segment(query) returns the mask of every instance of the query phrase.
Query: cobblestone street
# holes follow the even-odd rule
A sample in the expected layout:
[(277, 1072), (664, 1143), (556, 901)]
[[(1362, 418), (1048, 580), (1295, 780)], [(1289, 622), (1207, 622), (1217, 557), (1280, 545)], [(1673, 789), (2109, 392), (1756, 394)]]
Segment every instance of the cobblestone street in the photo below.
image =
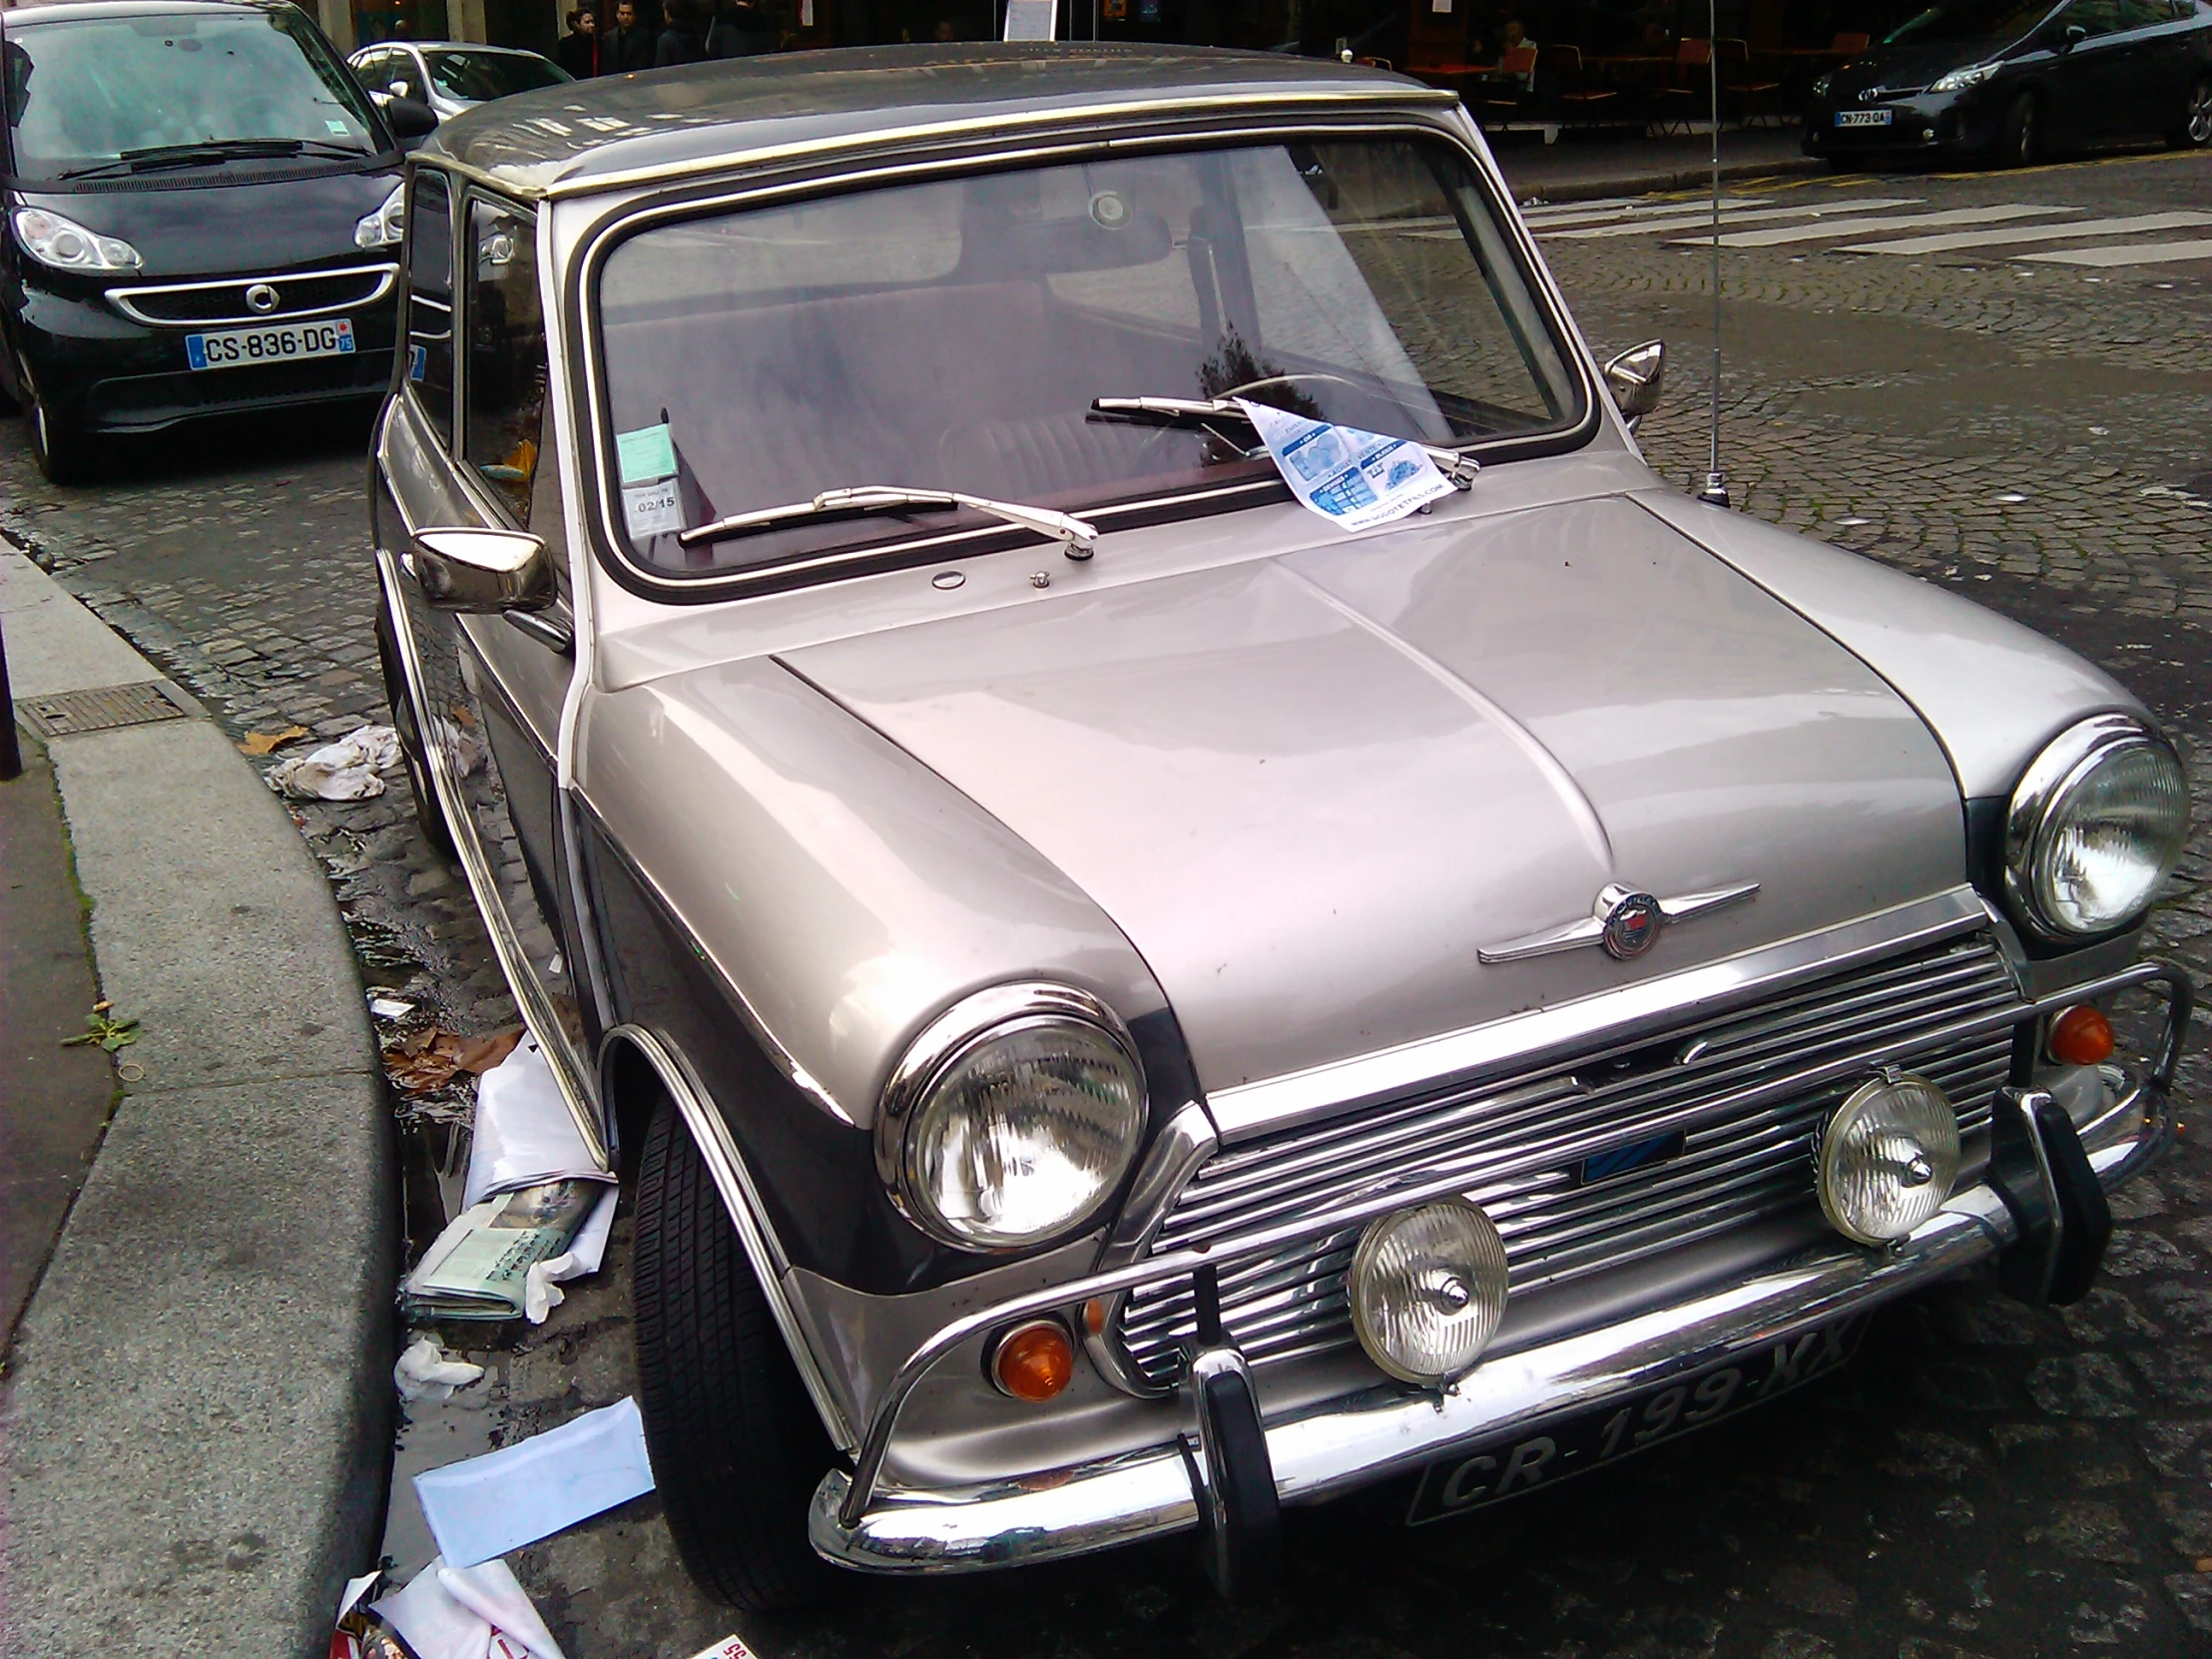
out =
[[(691, 1589), (651, 1497), (521, 1552), (514, 1564), (570, 1659), (682, 1659), (736, 1627), (765, 1659), (2027, 1659), (2027, 1655), (2212, 1655), (2212, 1162), (2193, 1109), (2212, 1087), (2201, 1024), (2182, 1069), (2179, 1148), (2124, 1197), (2100, 1289), (2063, 1313), (2023, 1309), (1977, 1278), (1913, 1299), (1878, 1317), (1856, 1364), (1801, 1393), (1582, 1480), (1448, 1526), (1402, 1529), (1403, 1490), (1291, 1514), (1287, 1585), (1262, 1606), (1221, 1606), (1182, 1540), (1018, 1575), (906, 1585), (856, 1579), (838, 1605), (801, 1618), (735, 1621)], [(2133, 687), (2195, 754), (2198, 831), (2151, 934), (2202, 983), (2212, 968), (2212, 262), (2097, 266), (2028, 260), (2053, 242), (1854, 254), (1810, 237), (1726, 248), (1721, 447), (1737, 507), (1955, 589), (2067, 642)], [(102, 483), (63, 492), (44, 484), (13, 420), (0, 424), (0, 527), (240, 736), (300, 725), (320, 738), (386, 719), (373, 644), (359, 423), (241, 428), (125, 451)], [(425, 844), (398, 783), (368, 803), (292, 805), (353, 930), (365, 980), (417, 1005), (410, 1022), (474, 1035), (516, 1018), (459, 876)], [(1655, 234), (1575, 238), (1565, 214), (1542, 232), (1544, 253), (1600, 357), (1657, 334), (1671, 347), (1667, 398), (1641, 434), (1653, 465), (1692, 488), (1706, 471), (1711, 254)], [(576, 1284), (546, 1326), (503, 1332), (486, 1381), (446, 1407), (412, 1407), (401, 1472), (526, 1434), (632, 1392), (625, 1204), (602, 1275)], [(2212, 157), (2156, 155), (1992, 175), (1836, 177), (1732, 190), (1772, 210), (1913, 198), (1911, 213), (2032, 205), (2056, 215), (2155, 217), (2212, 202)], [(412, 1245), (439, 1219), (430, 1163), (452, 1151), (434, 1101), (409, 1107)], [(403, 1572), (430, 1553), (402, 1478), (387, 1542)]]

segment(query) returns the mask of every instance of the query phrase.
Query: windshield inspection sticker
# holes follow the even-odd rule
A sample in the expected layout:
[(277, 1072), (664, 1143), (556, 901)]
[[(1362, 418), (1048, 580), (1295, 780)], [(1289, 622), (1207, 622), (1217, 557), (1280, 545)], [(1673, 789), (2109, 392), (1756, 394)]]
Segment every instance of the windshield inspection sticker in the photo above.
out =
[(626, 485), (673, 477), (678, 471), (671, 428), (666, 421), (645, 427), (617, 433), (618, 459), (621, 481)]
[(635, 538), (675, 532), (684, 528), (678, 468), (670, 425), (665, 422), (616, 434), (626, 527)]
[(1320, 422), (1248, 400), (1238, 399), (1297, 498), (1308, 508), (1350, 532), (1396, 520), (1451, 492), (1452, 486), (1419, 444), (1358, 429)]

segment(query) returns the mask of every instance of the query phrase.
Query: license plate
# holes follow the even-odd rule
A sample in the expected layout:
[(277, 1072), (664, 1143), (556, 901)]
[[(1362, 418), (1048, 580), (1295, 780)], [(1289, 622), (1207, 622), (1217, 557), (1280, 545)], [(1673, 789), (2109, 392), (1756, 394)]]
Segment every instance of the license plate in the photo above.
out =
[(350, 354), (355, 351), (354, 329), (349, 318), (186, 334), (185, 341), (191, 369), (202, 370), (248, 366), (325, 356)]
[(1893, 123), (1895, 111), (1885, 108), (1883, 109), (1847, 111), (1836, 112), (1836, 125), (1840, 128), (1865, 127), (1886, 127)]
[(1856, 1349), (1865, 1321), (1856, 1318), (1743, 1351), (1730, 1362), (1677, 1382), (1546, 1425), (1542, 1431), (1447, 1455), (1424, 1469), (1406, 1518), (1410, 1526), (1461, 1514), (1611, 1463), (1760, 1404), (1844, 1365)]

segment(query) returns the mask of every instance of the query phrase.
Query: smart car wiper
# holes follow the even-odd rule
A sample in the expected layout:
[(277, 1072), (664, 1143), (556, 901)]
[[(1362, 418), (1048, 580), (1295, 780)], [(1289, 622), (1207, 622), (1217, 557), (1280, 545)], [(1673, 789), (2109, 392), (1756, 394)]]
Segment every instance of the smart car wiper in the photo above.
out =
[(338, 159), (364, 158), (372, 153), (359, 148), (308, 139), (243, 139), (193, 142), (125, 151), (114, 161), (61, 173), (61, 179), (78, 179), (218, 165), (234, 160), (284, 159), (305, 155)]
[[(1091, 414), (1101, 418), (1186, 427), (1203, 427), (1213, 420), (1228, 418), (1249, 426), (1254, 423), (1234, 398), (1186, 399), (1172, 396), (1096, 397), (1091, 404)], [(1418, 444), (1452, 485), (1461, 492), (1470, 489), (1481, 464), (1473, 457), (1442, 446)]]
[(904, 511), (947, 511), (965, 507), (1061, 542), (1069, 558), (1081, 561), (1092, 556), (1099, 531), (1091, 522), (1047, 508), (995, 500), (955, 491), (920, 490), (885, 486), (864, 486), (828, 490), (809, 500), (737, 514), (677, 534), (680, 546), (692, 547), (770, 531), (813, 518), (855, 516)]

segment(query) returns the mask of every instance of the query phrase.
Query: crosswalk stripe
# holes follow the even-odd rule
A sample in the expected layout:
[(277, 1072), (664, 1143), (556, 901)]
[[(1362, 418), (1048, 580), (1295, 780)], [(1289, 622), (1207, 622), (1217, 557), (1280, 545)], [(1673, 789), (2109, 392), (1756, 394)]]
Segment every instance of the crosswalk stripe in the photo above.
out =
[(2110, 219), (1920, 237), (1852, 245), (1836, 251), (1844, 253), (1899, 255), (1931, 254), (2023, 243), (2125, 235), (2212, 225), (2212, 213), (2169, 212)]
[[(1918, 205), (1926, 199), (1876, 199), (1858, 202), (1722, 213), (1723, 226), (1788, 219), (1810, 220), (1824, 217)], [(1616, 238), (1634, 235), (1666, 235), (1710, 226), (1712, 217), (1710, 209), (1655, 223), (1638, 222), (1603, 225), (1557, 231), (1536, 227), (1538, 235), (1556, 239), (1589, 240)]]
[[(1710, 201), (1668, 201), (1661, 204), (1635, 198), (1610, 202), (1563, 205), (1559, 207), (1524, 210), (1522, 217), (1533, 228), (1543, 231), (1574, 224), (1669, 218), (1702, 209), (1709, 211)], [(1771, 204), (1771, 197), (1723, 197), (1723, 210), (1765, 206)]]
[(2183, 263), (2212, 258), (2212, 240), (2189, 241), (2130, 245), (2019, 256), (2022, 260), (2096, 268), (2115, 268), (2156, 264)]
[[(1887, 231), (1991, 223), (2040, 216), (2079, 213), (2079, 207), (2016, 204), (1907, 216), (1877, 217), (1867, 219), (1827, 221), (1726, 234), (1718, 239), (1723, 248), (1755, 248)], [(1677, 241), (1672, 246), (1710, 246), (1710, 237)]]

